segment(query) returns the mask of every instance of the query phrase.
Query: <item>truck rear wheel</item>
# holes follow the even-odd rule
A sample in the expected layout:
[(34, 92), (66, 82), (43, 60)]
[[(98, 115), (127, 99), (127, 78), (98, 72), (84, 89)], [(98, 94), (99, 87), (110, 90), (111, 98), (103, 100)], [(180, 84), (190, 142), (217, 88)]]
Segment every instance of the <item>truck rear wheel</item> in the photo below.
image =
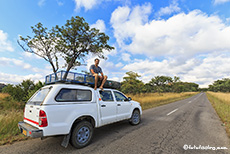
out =
[(93, 134), (93, 127), (91, 123), (87, 121), (82, 121), (78, 123), (74, 128), (71, 135), (70, 143), (76, 148), (82, 148), (86, 146), (91, 142)]
[(132, 115), (129, 121), (131, 125), (138, 125), (140, 123), (141, 119), (140, 112), (138, 110), (134, 110)]

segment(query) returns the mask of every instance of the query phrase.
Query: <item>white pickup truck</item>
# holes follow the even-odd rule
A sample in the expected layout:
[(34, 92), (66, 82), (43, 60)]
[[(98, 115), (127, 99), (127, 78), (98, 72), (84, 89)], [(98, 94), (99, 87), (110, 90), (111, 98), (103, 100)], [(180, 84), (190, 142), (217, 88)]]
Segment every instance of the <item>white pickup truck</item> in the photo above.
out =
[(95, 90), (91, 87), (74, 84), (61, 83), (57, 83), (52, 85), (47, 85), (35, 93), (30, 99), (25, 106), (24, 113), (24, 121), (18, 123), (18, 127), (25, 136), (29, 136), (35, 138), (42, 138), (59, 135), (65, 135), (61, 146), (67, 147), (69, 141), (75, 148), (81, 148), (87, 146), (91, 141), (93, 134), (93, 129), (99, 127), (112, 123), (124, 120), (129, 120), (130, 124), (135, 125), (139, 124), (141, 120), (142, 109), (139, 103), (131, 100), (131, 98), (128, 98), (118, 90), (110, 89), (104, 89), (104, 91), (98, 90), (100, 89)]

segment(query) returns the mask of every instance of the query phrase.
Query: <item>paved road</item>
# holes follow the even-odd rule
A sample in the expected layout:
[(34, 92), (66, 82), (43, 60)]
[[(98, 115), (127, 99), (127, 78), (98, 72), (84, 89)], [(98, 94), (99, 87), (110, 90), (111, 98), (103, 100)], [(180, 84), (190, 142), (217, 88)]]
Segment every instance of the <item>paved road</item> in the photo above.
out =
[(92, 143), (88, 146), (82, 149), (75, 149), (70, 145), (66, 148), (61, 147), (60, 144), (62, 140), (62, 137), (54, 137), (48, 138), (42, 141), (39, 139), (34, 139), (26, 141), (17, 142), (12, 145), (0, 146), (0, 153), (18, 153), (27, 154), (31, 153), (35, 154), (64, 153), (81, 153), (86, 154), (90, 153), (107, 154), (118, 153), (127, 154), (144, 153), (142, 154), (151, 153), (174, 154), (193, 153), (195, 154), (200, 153), (230, 153), (229, 150), (191, 150), (193, 149), (184, 150), (183, 147), (187, 147), (186, 145), (191, 148), (203, 148), (208, 147), (210, 148), (225, 147), (230, 149), (229, 139), (227, 136), (224, 128), (214, 109), (213, 109), (204, 92), (199, 94), (187, 99), (144, 111), (141, 124), (137, 126), (131, 126), (125, 121), (96, 129)]

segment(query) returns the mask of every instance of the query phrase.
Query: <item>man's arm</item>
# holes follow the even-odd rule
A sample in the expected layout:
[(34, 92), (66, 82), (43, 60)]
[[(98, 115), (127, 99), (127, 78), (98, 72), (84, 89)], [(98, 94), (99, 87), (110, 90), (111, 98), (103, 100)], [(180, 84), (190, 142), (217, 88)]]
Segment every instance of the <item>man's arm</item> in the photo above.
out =
[(91, 72), (94, 76), (95, 73), (93, 69), (90, 69)]
[(97, 73), (94, 72), (94, 68), (92, 64), (90, 67), (90, 73), (93, 75)]
[(99, 73), (100, 73), (103, 78), (104, 74), (103, 73), (101, 67), (99, 67), (100, 69)]

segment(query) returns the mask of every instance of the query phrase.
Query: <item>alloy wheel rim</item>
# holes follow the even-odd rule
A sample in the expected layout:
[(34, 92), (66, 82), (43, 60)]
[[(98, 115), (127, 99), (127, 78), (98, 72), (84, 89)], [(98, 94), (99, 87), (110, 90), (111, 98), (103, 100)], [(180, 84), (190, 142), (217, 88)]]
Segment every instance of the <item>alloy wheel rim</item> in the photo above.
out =
[(88, 127), (84, 126), (85, 127), (81, 127), (78, 131), (76, 137), (76, 138), (79, 143), (83, 144), (89, 139), (90, 135), (90, 129)]
[(139, 114), (135, 112), (133, 116), (133, 121), (135, 124), (139, 122)]

